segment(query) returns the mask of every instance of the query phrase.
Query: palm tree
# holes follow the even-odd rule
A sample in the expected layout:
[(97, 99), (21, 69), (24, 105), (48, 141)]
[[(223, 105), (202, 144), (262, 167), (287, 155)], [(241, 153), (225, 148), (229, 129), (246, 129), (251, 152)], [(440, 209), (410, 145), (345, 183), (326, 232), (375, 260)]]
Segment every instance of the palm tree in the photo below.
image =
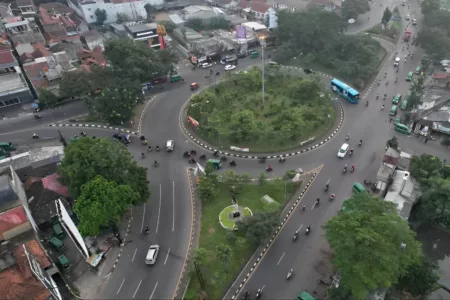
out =
[(221, 244), (217, 246), (216, 247), (216, 258), (219, 260), (224, 262), (225, 264), (225, 271), (228, 272), (229, 263), (232, 257), (233, 257), (233, 253), (231, 248), (229, 245), (225, 244)]

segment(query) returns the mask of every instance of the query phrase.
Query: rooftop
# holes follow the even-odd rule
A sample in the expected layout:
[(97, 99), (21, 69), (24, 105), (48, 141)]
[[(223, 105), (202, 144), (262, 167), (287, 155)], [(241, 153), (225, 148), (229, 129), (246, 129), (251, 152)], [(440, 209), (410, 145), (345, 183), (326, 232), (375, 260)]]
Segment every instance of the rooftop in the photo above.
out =
[(12, 50), (6, 49), (2, 50), (0, 50), (0, 65), (3, 64), (10, 64), (15, 63), (15, 59), (11, 51)]
[(11, 4), (9, 3), (0, 2), (0, 17), (3, 18), (10, 16), (11, 16), (10, 11), (11, 7), (10, 9)]
[(393, 173), (392, 179), (392, 183), (388, 190), (384, 200), (392, 202), (396, 204), (400, 215), (403, 219), (408, 219), (410, 215), (412, 207), (416, 202), (419, 197), (418, 185), (412, 179), (409, 172), (405, 171), (398, 170)]
[(250, 8), (251, 10), (252, 11), (262, 13), (266, 13), (270, 6), (263, 1), (256, 1), (240, 0), (239, 5), (239, 6), (241, 9), (245, 9)]
[[(49, 14), (70, 14), (74, 13), (74, 10), (71, 8), (63, 4), (56, 2), (51, 2), (49, 3), (45, 3), (40, 5), (39, 8), (41, 12), (43, 11)], [(41, 9), (42, 7), (42, 11)]]
[(33, 274), (30, 268), (30, 264), (24, 248), (36, 259), (42, 268), (48, 268), (51, 264), (51, 263), (37, 241), (33, 239), (14, 249), (12, 258), (16, 261), (9, 267), (0, 272), (0, 289), (2, 292), (2, 299), (14, 300), (21, 299), (43, 300), (49, 298), (51, 295), (49, 291)]
[(34, 6), (33, 0), (16, 0), (17, 5), (18, 7), (29, 6)]
[(21, 74), (15, 73), (6, 73), (8, 74), (4, 74), (0, 75), (0, 94), (10, 94), (17, 93), (21, 91), (25, 91), (29, 89), (25, 81), (21, 76)]
[[(154, 30), (158, 29), (157, 28), (157, 24), (155, 23), (149, 23), (135, 24), (131, 23), (129, 24), (125, 24), (125, 27), (132, 33), (137, 33), (148, 30)], [(155, 31), (155, 33), (156, 35), (156, 31)]]
[(103, 36), (96, 30), (90, 30), (88, 31), (83, 33), (82, 36), (85, 38), (87, 42), (94, 41), (99, 39), (103, 39)]
[(184, 17), (184, 19), (194, 18), (207, 19), (215, 17), (221, 15), (225, 15), (223, 11), (221, 9), (214, 7), (205, 6), (197, 5), (192, 5), (184, 8), (181, 12), (181, 13)]
[(17, 181), (16, 183), (12, 174), (12, 169), (9, 165), (0, 170), (0, 214), (11, 209), (17, 207), (21, 205), (21, 201), (17, 193), (16, 189)]

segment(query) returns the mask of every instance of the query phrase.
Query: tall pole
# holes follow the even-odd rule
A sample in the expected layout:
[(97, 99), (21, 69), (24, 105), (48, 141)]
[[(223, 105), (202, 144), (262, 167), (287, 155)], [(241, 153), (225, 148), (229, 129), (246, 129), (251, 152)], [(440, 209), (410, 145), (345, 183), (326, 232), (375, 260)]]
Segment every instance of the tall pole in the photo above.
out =
[(261, 39), (262, 55), (262, 98), (263, 108), (265, 104), (265, 75), (264, 68), (265, 70), (264, 59), (264, 46), (265, 42), (264, 39)]

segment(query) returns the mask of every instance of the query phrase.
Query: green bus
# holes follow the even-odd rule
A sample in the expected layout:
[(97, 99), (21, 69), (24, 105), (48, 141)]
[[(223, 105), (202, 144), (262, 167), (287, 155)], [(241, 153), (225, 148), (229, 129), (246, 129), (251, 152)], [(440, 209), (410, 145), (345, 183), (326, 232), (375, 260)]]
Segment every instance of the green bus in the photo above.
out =
[(406, 110), (406, 109), (408, 105), (408, 101), (406, 98), (401, 104), (400, 109), (402, 110)]
[(317, 300), (314, 297), (307, 292), (305, 291), (303, 291), (298, 295), (297, 300)]
[(405, 134), (409, 134), (408, 135), (412, 132), (411, 131), (408, 126), (400, 123), (395, 123), (394, 127), (395, 131)]

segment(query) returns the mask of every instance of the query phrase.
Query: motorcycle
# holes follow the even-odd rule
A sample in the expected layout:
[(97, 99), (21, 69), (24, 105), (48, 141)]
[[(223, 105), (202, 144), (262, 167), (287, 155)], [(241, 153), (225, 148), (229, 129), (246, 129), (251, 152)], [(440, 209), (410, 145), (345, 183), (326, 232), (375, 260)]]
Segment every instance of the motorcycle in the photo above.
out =
[(344, 165), (343, 172), (344, 173), (346, 173), (347, 169), (347, 164), (345, 167)]
[(308, 235), (309, 235), (311, 228), (310, 230), (310, 226), (308, 226), (305, 231), (305, 234)]
[(40, 119), (43, 117), (37, 114), (34, 114), (34, 118), (36, 119)]
[(197, 154), (196, 150), (192, 149), (191, 151), (190, 149), (190, 154), (192, 155), (196, 155)]
[(144, 234), (147, 235), (148, 235), (149, 231), (149, 229), (147, 226), (144, 230)]
[(80, 136), (85, 137), (88, 135), (83, 131), (81, 131)]
[(287, 273), (286, 280), (289, 280), (293, 274), (293, 269), (292, 269)]
[(229, 165), (232, 166), (236, 166), (236, 162), (233, 160), (231, 161), (230, 161)]
[(33, 134), (32, 138), (34, 139), (38, 139), (40, 137), (36, 134)]
[(368, 100), (365, 105), (367, 107), (369, 104)]
[(352, 156), (353, 152), (353, 151), (352, 149), (349, 153), (349, 156)]
[(194, 164), (196, 163), (196, 160), (192, 158), (188, 160), (189, 163)]
[(351, 168), (351, 172), (352, 174), (355, 170), (355, 168)]
[(260, 157), (259, 160), (260, 163), (265, 163), (266, 159), (265, 155), (264, 157)]
[(296, 240), (298, 236), (298, 232), (297, 230), (294, 234), (293, 239), (293, 241), (297, 241)]
[(364, 180), (364, 184), (368, 186), (372, 185), (372, 181), (368, 180)]
[(349, 135), (347, 133), (345, 140), (349, 140)]
[(159, 165), (157, 161), (154, 162), (154, 167), (158, 167)]
[(270, 167), (266, 167), (265, 171), (266, 169), (266, 172), (270, 172), (274, 169), (273, 168), (269, 166)]
[(206, 155), (205, 154), (201, 154), (199, 157), (199, 159), (204, 160), (206, 159)]
[(362, 144), (362, 140), (360, 140), (358, 144), (358, 146), (361, 146)]
[(152, 147), (150, 145), (148, 148), (148, 152), (151, 152), (152, 151)]
[(219, 159), (222, 161), (227, 161), (227, 157), (225, 156), (223, 156)]
[(259, 288), (255, 296), (257, 300), (258, 299), (259, 299), (262, 293), (262, 290), (260, 289)]
[(286, 159), (284, 157), (280, 157), (279, 160), (280, 163), (284, 163)]
[(219, 155), (219, 152), (217, 150), (213, 152), (213, 156), (216, 157), (220, 156)]
[(335, 195), (333, 194), (330, 195), (330, 199), (332, 202), (335, 198)]
[(156, 151), (159, 152), (160, 150), (159, 146), (156, 146)]
[(250, 295), (248, 291), (245, 291), (244, 296), (243, 294), (243, 299), (248, 299)]
[(186, 151), (183, 153), (183, 157), (189, 157), (190, 155), (188, 151)]

